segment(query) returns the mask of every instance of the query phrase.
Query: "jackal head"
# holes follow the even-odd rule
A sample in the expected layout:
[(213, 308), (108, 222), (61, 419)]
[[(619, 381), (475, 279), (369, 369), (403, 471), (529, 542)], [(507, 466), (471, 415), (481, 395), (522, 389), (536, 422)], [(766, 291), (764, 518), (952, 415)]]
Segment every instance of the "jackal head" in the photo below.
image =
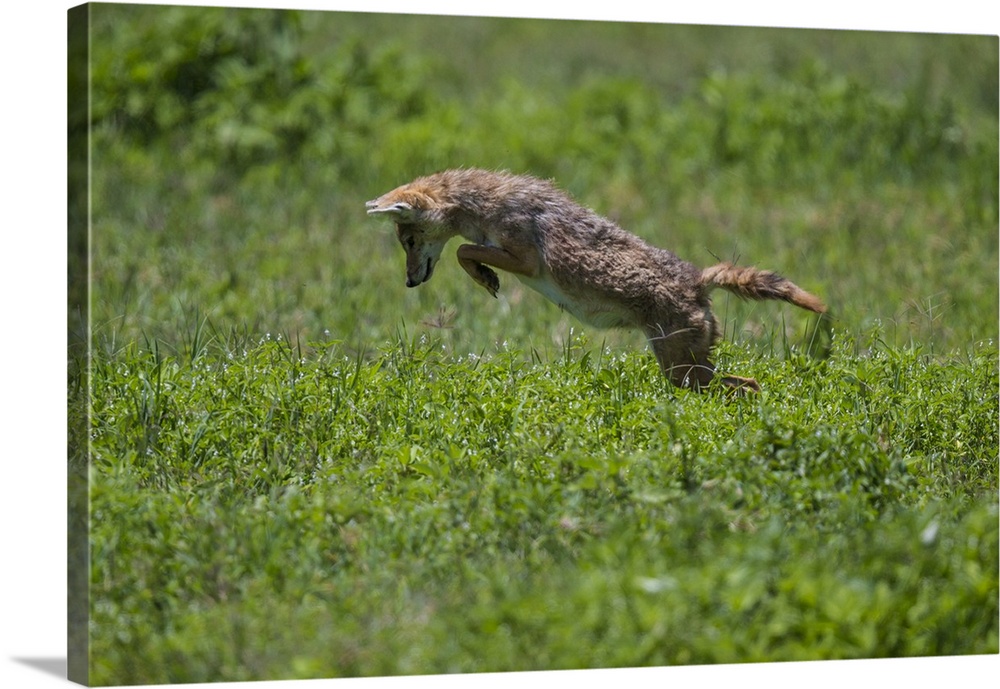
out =
[(407, 287), (414, 287), (429, 280), (446, 242), (455, 233), (448, 230), (442, 215), (443, 206), (430, 195), (404, 186), (366, 203), (367, 215), (381, 215), (395, 220), (397, 237), (406, 254)]

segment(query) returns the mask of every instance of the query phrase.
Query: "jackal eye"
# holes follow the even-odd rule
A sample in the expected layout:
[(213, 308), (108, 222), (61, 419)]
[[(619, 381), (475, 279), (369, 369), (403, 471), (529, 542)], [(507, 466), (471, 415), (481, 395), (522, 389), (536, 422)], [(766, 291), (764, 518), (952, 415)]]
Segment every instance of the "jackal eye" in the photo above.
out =
[(415, 242), (414, 238), (411, 236), (405, 238), (404, 243), (407, 248), (411, 249), (415, 246)]

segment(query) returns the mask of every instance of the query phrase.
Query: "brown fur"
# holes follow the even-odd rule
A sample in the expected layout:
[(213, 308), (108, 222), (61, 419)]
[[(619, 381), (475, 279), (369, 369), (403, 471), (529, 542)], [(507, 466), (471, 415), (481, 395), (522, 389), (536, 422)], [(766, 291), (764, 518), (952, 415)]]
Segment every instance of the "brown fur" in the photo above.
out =
[[(783, 300), (821, 314), (827, 310), (820, 300), (773, 272), (724, 263), (701, 270), (664, 249), (656, 248), (578, 203), (549, 182), (529, 176), (473, 169), (449, 170), (415, 180), (367, 203), (368, 214), (385, 214), (395, 220), (398, 237), (407, 255), (407, 285), (413, 287), (428, 280), (447, 240), (458, 234), (472, 243), (459, 246), (457, 259), (472, 279), (496, 296), (500, 282), (492, 268), (504, 269), (586, 323), (601, 327), (631, 327), (643, 330), (665, 375), (674, 383), (702, 389), (717, 375), (708, 355), (719, 335), (708, 294), (718, 286), (743, 298)], [(733, 388), (760, 390), (755, 380), (724, 375), (721, 382)]]

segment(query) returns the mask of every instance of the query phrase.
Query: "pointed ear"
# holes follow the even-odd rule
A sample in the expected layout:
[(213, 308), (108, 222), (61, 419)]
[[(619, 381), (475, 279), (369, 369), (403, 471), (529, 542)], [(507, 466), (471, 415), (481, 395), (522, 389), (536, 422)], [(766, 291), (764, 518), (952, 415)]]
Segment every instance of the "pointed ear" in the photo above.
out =
[(391, 203), (387, 205), (380, 205), (378, 199), (366, 202), (367, 215), (385, 214), (393, 218), (405, 219), (413, 214), (414, 209), (411, 204), (402, 201)]

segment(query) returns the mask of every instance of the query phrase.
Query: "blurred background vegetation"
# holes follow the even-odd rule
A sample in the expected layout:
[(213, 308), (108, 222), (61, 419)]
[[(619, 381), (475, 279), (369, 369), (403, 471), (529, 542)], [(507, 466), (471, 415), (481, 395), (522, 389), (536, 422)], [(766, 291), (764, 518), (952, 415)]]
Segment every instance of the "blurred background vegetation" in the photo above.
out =
[[(145, 336), (181, 351), (198, 327), (216, 334), (278, 332), (310, 342), (332, 337), (360, 349), (424, 322), (433, 324), (446, 345), (477, 352), (509, 338), (540, 349), (563, 342), (573, 321), (507, 276), (498, 303), (474, 288), (447, 253), (435, 280), (415, 291), (404, 288), (402, 256), (390, 228), (365, 217), (363, 202), (415, 177), (452, 166), (499, 168), (553, 178), (572, 194), (633, 232), (702, 266), (724, 257), (779, 270), (832, 304), (841, 331), (877, 331), (889, 344), (925, 343), (936, 351), (957, 350), (998, 335), (997, 37), (175, 7), (96, 5), (93, 12), (93, 320), (95, 340), (110, 349)], [(730, 338), (795, 343), (805, 335), (805, 316), (770, 305), (741, 304), (719, 295), (717, 308)], [(641, 344), (636, 335), (608, 333), (597, 336)]]

